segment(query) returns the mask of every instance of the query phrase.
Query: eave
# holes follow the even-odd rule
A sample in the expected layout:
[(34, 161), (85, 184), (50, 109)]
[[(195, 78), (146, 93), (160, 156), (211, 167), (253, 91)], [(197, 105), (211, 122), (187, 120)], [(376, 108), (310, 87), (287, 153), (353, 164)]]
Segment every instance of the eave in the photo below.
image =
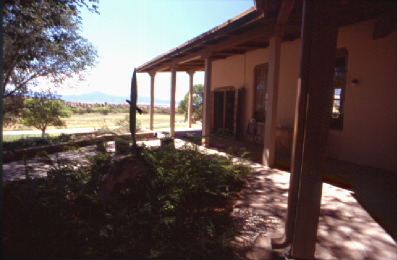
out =
[[(262, 48), (267, 48), (269, 43), (270, 38), (276, 36), (281, 37), (282, 41), (290, 41), (299, 38), (301, 31), (302, 1), (285, 0), (283, 1), (264, 1), (263, 6), (264, 10), (259, 11), (254, 7), (234, 18), (226, 22), (159, 56), (138, 67), (136, 71), (142, 73), (144, 72), (149, 73), (169, 71), (171, 67), (175, 67), (177, 71), (204, 71), (204, 60), (210, 56), (215, 60), (224, 59), (236, 55), (242, 55), (246, 52)], [(365, 20), (375, 18), (384, 21), (386, 16), (388, 22), (380, 23), (381, 28), (374, 28), (374, 37), (380, 37), (377, 35), (382, 35), (395, 29), (396, 25), (395, 19), (389, 19), (395, 14), (389, 10), (396, 10), (394, 2), (383, 2), (341, 1), (338, 18), (337, 16), (339, 26), (346, 25)]]

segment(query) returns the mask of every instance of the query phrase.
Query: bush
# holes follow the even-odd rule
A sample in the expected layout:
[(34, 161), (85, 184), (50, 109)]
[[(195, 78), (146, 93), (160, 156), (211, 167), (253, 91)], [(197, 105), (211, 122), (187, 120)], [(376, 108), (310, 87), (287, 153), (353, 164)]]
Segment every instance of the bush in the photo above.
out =
[(69, 134), (62, 133), (62, 134), (58, 136), (59, 141), (62, 142), (69, 142), (71, 140), (72, 136), (73, 135)]
[(245, 181), (245, 177), (249, 170), (244, 166), (231, 164), (229, 159), (218, 155), (210, 155), (202, 154), (195, 150), (189, 148), (185, 148), (180, 150), (168, 149), (162, 149), (157, 152), (153, 152), (148, 155), (152, 162), (156, 167), (159, 172), (159, 176), (160, 186), (169, 187), (169, 189), (165, 191), (163, 195), (168, 198), (167, 201), (172, 204), (174, 208), (182, 208), (192, 210), (220, 207), (225, 204), (227, 200), (232, 198), (234, 193), (241, 189)]
[[(248, 171), (246, 167), (232, 164), (227, 158), (211, 155), (203, 155), (194, 149), (186, 148), (180, 150), (168, 149), (145, 151), (143, 156), (137, 155), (131, 159), (134, 179), (127, 185), (122, 186), (113, 197), (108, 199), (98, 196), (104, 174), (110, 171), (117, 173), (121, 171), (119, 164), (112, 164), (112, 159), (107, 153), (102, 153), (90, 159), (91, 166), (76, 168), (75, 164), (59, 161), (53, 165), (47, 179), (14, 182), (4, 185), (4, 213), (3, 252), (5, 258), (100, 258), (155, 259), (233, 259), (230, 241), (235, 232), (229, 212), (215, 209), (220, 208), (227, 208), (227, 203), (242, 186)], [(134, 167), (134, 162), (142, 167)]]
[(101, 113), (101, 114), (106, 115), (110, 112), (110, 108), (108, 107), (96, 107), (92, 108), (93, 113), (94, 112)]
[[(116, 123), (117, 126), (119, 126), (116, 131), (118, 133), (130, 133), (130, 128), (129, 121), (130, 123), (129, 116), (130, 115), (127, 115), (123, 118), (125, 119), (118, 120)], [(139, 120), (136, 120), (136, 126), (137, 132), (138, 132), (141, 126), (141, 124)]]
[(130, 145), (131, 139), (126, 137), (119, 137), (115, 139), (115, 150), (116, 154), (127, 154), (130, 150)]
[(51, 137), (47, 134), (46, 133), (45, 138), (32, 137), (24, 138), (20, 138), (19, 140), (7, 142), (3, 142), (3, 149), (17, 149), (33, 147), (54, 144), (58, 144), (62, 142), (69, 142), (73, 136), (69, 134), (62, 134), (58, 136)]
[(129, 108), (116, 108), (112, 110), (112, 112), (117, 113), (129, 113), (130, 109), (129, 111)]
[(73, 108), (72, 111), (76, 114), (80, 114), (81, 115), (87, 112), (86, 109), (85, 109), (81, 107), (76, 107), (78, 108)]

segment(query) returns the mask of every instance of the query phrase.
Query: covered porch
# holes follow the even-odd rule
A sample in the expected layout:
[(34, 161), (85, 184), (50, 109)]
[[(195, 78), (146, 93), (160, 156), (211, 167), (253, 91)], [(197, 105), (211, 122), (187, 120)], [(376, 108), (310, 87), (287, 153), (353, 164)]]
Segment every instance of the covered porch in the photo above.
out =
[[(320, 213), (325, 207), (321, 203), (323, 187), (323, 182), (327, 177), (329, 168), (327, 164), (331, 118), (338, 122), (337, 127), (342, 127), (338, 119), (343, 119), (342, 106), (343, 95), (340, 90), (347, 83), (346, 78), (342, 77), (338, 89), (334, 85), (337, 66), (346, 69), (346, 59), (342, 61), (338, 60), (337, 43), (340, 28), (370, 20), (374, 26), (364, 23), (366, 32), (371, 31), (371, 42), (389, 36), (395, 29), (395, 16), (396, 6), (387, 2), (382, 3), (346, 1), (340, 2), (294, 1), (290, 0), (278, 1), (256, 0), (256, 7), (203, 34), (138, 68), (138, 72), (155, 73), (165, 71), (171, 71), (171, 96), (170, 135), (175, 137), (175, 93), (176, 71), (205, 71), (205, 82), (202, 143), (207, 147), (211, 146), (212, 141), (219, 131), (222, 135), (230, 135), (235, 141), (252, 139), (259, 142), (260, 163), (267, 167), (277, 166), (277, 131), (286, 127), (293, 128), (291, 149), (290, 172), (288, 191), (288, 206), (286, 207), (285, 230), (281, 236), (272, 239), (271, 245), (274, 250), (291, 247), (290, 256), (301, 259), (312, 259), (317, 251), (316, 242), (321, 231), (318, 225)], [(284, 89), (280, 88), (282, 79), (280, 71), (284, 69), (284, 74), (290, 73), (287, 61), (281, 66), (283, 56), (299, 57), (288, 61), (295, 65), (297, 81), (284, 84)], [(243, 80), (230, 84), (213, 84), (221, 77), (233, 77), (242, 71)], [(391, 144), (380, 150), (386, 154), (389, 169), (395, 167), (395, 160), (389, 155), (395, 153)], [(283, 107), (291, 112), (287, 121), (289, 125), (279, 124), (278, 119), (283, 110), (278, 110), (281, 104), (287, 104)], [(352, 120), (350, 126), (357, 131), (351, 133), (351, 141), (365, 124)], [(396, 125), (386, 123), (384, 127), (374, 128), (381, 134), (387, 131), (388, 137)], [(386, 88), (393, 89), (393, 75), (387, 74), (382, 78), (387, 80)], [(349, 156), (355, 147), (340, 154), (337, 146), (333, 145), (336, 156)], [(353, 38), (346, 34), (351, 41), (349, 47), (354, 48), (360, 40), (353, 39), (363, 34), (354, 34)], [(247, 71), (255, 71), (255, 80), (246, 80)], [(232, 64), (227, 70), (222, 67), (222, 59)], [(342, 168), (341, 172), (358, 171), (355, 167), (348, 165), (349, 171)], [(266, 54), (266, 59), (257, 55), (262, 48)], [(284, 97), (288, 97), (288, 102), (279, 98), (282, 90)], [(367, 158), (359, 157), (373, 160), (373, 152), (369, 152)], [(353, 77), (350, 84), (356, 84), (360, 81)], [(356, 144), (362, 145), (361, 139), (356, 138)], [(253, 60), (248, 69), (247, 58)], [(358, 118), (361, 110), (353, 112)], [(350, 237), (338, 236), (344, 240)], [(396, 104), (390, 103), (391, 110)], [(374, 50), (382, 49), (375, 45)], [(333, 135), (339, 138), (340, 132)], [(333, 180), (342, 178), (333, 176)]]
[[(323, 182), (344, 190), (349, 193), (388, 234), (397, 242), (397, 208), (393, 205), (397, 205), (397, 176), (391, 172), (380, 169), (352, 163), (328, 158), (325, 171), (322, 178)], [(263, 145), (255, 143), (234, 140), (233, 138), (222, 137), (213, 139), (211, 143), (210, 148), (236, 156), (241, 156), (255, 163), (260, 163), (263, 149)], [(291, 172), (291, 155), (279, 152), (276, 156), (274, 170)]]

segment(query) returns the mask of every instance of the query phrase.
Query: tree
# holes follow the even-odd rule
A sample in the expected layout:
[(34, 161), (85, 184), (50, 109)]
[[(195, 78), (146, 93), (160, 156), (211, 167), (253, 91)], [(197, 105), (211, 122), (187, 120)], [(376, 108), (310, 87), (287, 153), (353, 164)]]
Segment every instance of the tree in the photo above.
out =
[(47, 127), (51, 125), (56, 126), (63, 126), (66, 124), (60, 119), (63, 117), (70, 117), (73, 113), (70, 108), (62, 103), (62, 101), (58, 100), (51, 99), (51, 96), (45, 95), (41, 96), (24, 100), (24, 105), (25, 109), (22, 115), (22, 124), (26, 126), (32, 126), (42, 131), (42, 137), (44, 138)]
[[(193, 86), (193, 121), (197, 121), (202, 120), (203, 105), (203, 101), (204, 87), (202, 84), (198, 84)], [(179, 113), (183, 113), (185, 116), (185, 121), (187, 120), (188, 116), (188, 108), (189, 92), (188, 92), (180, 103), (178, 107), (178, 111)]]
[(3, 90), (3, 96), (6, 112), (16, 114), (20, 113), (23, 102), (9, 102), (4, 99), (16, 99), (20, 101), (23, 96), (27, 94), (30, 88), (45, 80), (53, 86), (58, 87), (68, 78), (84, 79), (84, 71), (95, 65), (97, 52), (90, 42), (79, 34), (82, 20), (79, 9), (84, 6), (93, 12), (97, 12), (96, 0), (5, 0), (4, 7), (3, 30), (4, 37), (3, 52), (4, 75)]

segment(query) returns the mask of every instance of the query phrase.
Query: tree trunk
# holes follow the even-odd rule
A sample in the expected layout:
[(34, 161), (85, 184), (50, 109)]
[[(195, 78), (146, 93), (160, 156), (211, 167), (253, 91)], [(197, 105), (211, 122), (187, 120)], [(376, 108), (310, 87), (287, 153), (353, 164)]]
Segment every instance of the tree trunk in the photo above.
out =
[(46, 127), (43, 127), (42, 130), (42, 137), (44, 140), (45, 136)]

